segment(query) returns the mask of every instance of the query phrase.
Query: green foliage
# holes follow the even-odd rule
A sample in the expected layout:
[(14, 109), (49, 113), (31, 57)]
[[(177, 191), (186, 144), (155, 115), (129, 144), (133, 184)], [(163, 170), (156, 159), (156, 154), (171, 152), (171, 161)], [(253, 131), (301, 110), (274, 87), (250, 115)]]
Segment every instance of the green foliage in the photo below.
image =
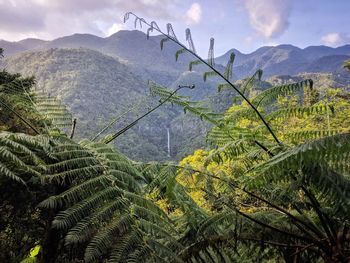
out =
[(350, 61), (346, 61), (348, 62), (345, 62), (344, 67), (348, 69), (349, 71), (350, 69)]
[(40, 118), (33, 103), (33, 94), (31, 94), (31, 89), (35, 82), (34, 78), (22, 78), (20, 74), (11, 74), (5, 71), (0, 71), (0, 109), (1, 113), (0, 122), (0, 130), (6, 130), (18, 132), (27, 132), (33, 134), (38, 134), (43, 125), (40, 121)]
[[(59, 130), (71, 124), (71, 114), (55, 97), (43, 95), (35, 97), (29, 91), (34, 82), (29, 79), (26, 87), (20, 76), (3, 73), (0, 88), (1, 110), (6, 113), (6, 118), (23, 122), (23, 133), (14, 133), (11, 124), (0, 132), (0, 186), (6, 201), (0, 207), (1, 217), (1, 249), (10, 243), (12, 261), (21, 261), (34, 246), (40, 246), (41, 251), (33, 261), (44, 262), (225, 262), (247, 262), (258, 259), (262, 261), (327, 262), (346, 262), (350, 256), (350, 221), (350, 193), (349, 167), (350, 137), (347, 118), (350, 106), (346, 96), (332, 90), (323, 94), (313, 88), (313, 81), (309, 79), (290, 84), (278, 85), (262, 91), (259, 87), (263, 71), (259, 70), (238, 85), (231, 82), (234, 54), (231, 55), (223, 74), (215, 68), (213, 57), (214, 40), (211, 39), (207, 62), (196, 54), (190, 31), (186, 30), (187, 48), (178, 41), (170, 25), (165, 35), (154, 22), (149, 23), (136, 16), (135, 25), (148, 24), (147, 35), (155, 29), (182, 47), (175, 57), (187, 52), (200, 59), (190, 63), (190, 68), (202, 62), (212, 70), (204, 73), (204, 79), (216, 75), (225, 83), (219, 85), (219, 90), (227, 87), (236, 93), (232, 107), (220, 114), (213, 113), (209, 108), (180, 95), (167, 88), (150, 81), (150, 95), (160, 97), (159, 104), (151, 108), (143, 115), (117, 132), (119, 136), (164, 103), (174, 104), (214, 125), (206, 137), (211, 146), (209, 151), (197, 151), (178, 164), (142, 163), (133, 161), (105, 143), (86, 140), (76, 143)], [(23, 250), (15, 254), (12, 247), (21, 243), (16, 240), (18, 235), (23, 241), (23, 226), (16, 230), (19, 221), (13, 217), (26, 210), (30, 229)], [(13, 208), (16, 200), (12, 188), (21, 193), (20, 200), (28, 199), (19, 208)], [(33, 233), (34, 226), (43, 225), (37, 234)], [(32, 125), (29, 120), (34, 116), (40, 119)], [(126, 20), (133, 13), (127, 13)]]
[[(196, 173), (220, 181), (231, 189), (210, 183), (200, 188), (206, 195), (208, 200), (214, 200), (208, 208), (213, 215), (200, 223), (201, 236), (197, 235), (182, 255), (205, 262), (209, 260), (216, 262), (212, 254), (218, 249), (221, 254), (228, 250), (234, 254), (242, 249), (250, 251), (254, 255), (258, 248), (263, 252), (265, 260), (280, 258), (307, 261), (343, 261), (348, 257), (349, 245), (348, 234), (349, 222), (346, 216), (349, 212), (348, 179), (349, 168), (347, 164), (349, 154), (348, 133), (338, 134), (331, 127), (343, 117), (337, 111), (337, 106), (343, 107), (344, 101), (338, 104), (331, 101), (329, 95), (319, 98), (319, 91), (315, 91), (312, 80), (308, 79), (294, 83), (276, 86), (261, 92), (255, 88), (261, 80), (262, 71), (258, 70), (252, 77), (246, 80), (238, 87), (229, 81), (228, 74), (222, 75), (210, 62), (206, 62), (195, 54), (193, 43), (187, 48), (176, 40), (170, 39), (181, 46), (180, 53), (185, 49), (196, 57), (197, 61), (190, 63), (190, 70), (199, 60), (212, 70), (204, 73), (204, 80), (213, 75), (219, 76), (225, 82), (219, 86), (219, 90), (230, 87), (238, 93), (235, 103), (222, 118), (215, 121), (215, 126), (208, 135), (208, 139), (217, 149), (213, 149), (199, 170), (193, 169)], [(224, 173), (207, 171), (213, 162), (228, 166), (233, 169)], [(296, 136), (285, 136), (288, 126), (295, 132), (308, 134), (298, 140)], [(171, 103), (187, 107), (192, 103), (179, 97)], [(214, 203), (221, 203), (221, 212), (217, 214)], [(168, 93), (163, 89), (156, 94), (161, 97)], [(340, 128), (348, 131), (345, 121)], [(202, 111), (192, 111), (202, 117)], [(195, 184), (187, 187), (198, 189)], [(190, 38), (190, 33), (186, 30), (186, 37)], [(157, 31), (166, 36), (161, 30)]]

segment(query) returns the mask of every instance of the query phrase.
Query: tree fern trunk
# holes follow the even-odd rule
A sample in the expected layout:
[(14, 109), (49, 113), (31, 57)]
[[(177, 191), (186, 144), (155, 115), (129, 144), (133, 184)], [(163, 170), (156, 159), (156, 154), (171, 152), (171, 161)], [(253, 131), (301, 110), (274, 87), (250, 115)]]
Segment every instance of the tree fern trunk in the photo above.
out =
[(53, 263), (57, 262), (57, 258), (59, 254), (60, 246), (60, 242), (61, 236), (58, 230), (53, 228), (52, 229), (51, 223), (53, 220), (55, 213), (54, 211), (51, 211), (49, 217), (51, 219), (47, 221), (50, 222), (47, 227), (47, 233), (41, 246), (41, 257), (39, 261), (39, 262), (44, 263)]

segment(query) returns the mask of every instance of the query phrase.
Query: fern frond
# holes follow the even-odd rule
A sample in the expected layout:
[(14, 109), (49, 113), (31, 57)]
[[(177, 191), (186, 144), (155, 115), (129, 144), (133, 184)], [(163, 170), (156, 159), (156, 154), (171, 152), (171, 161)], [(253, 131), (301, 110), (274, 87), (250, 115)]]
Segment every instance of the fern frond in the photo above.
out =
[(213, 161), (217, 163), (221, 163), (225, 160), (231, 160), (245, 153), (247, 153), (249, 147), (250, 147), (255, 144), (254, 143), (245, 139), (241, 139), (225, 144), (224, 146), (212, 152), (206, 159), (205, 163), (209, 163)]
[(196, 54), (196, 50), (194, 46), (194, 44), (192, 38), (191, 32), (189, 28), (187, 28), (186, 31), (186, 41), (188, 41), (189, 46), (189, 50), (190, 50), (195, 54)]
[(121, 237), (116, 241), (116, 245), (111, 254), (109, 261), (112, 263), (123, 263), (127, 259), (128, 255), (132, 253), (143, 241), (142, 236), (138, 231), (133, 230), (129, 233)]
[(243, 95), (244, 94), (248, 94), (251, 90), (256, 82), (256, 81), (260, 81), (263, 73), (264, 72), (260, 69), (258, 69), (251, 77), (246, 80), (240, 89)]
[(278, 98), (278, 96), (286, 96), (302, 90), (306, 88), (311, 89), (313, 88), (313, 82), (311, 79), (307, 79), (296, 83), (288, 84), (283, 85), (274, 87), (266, 90), (262, 92), (252, 100), (252, 103), (256, 106), (265, 106), (270, 104)]
[(318, 139), (323, 137), (335, 135), (340, 133), (340, 131), (336, 130), (305, 130), (307, 131), (291, 132), (287, 132), (285, 135), (286, 138), (291, 141), (295, 143), (307, 140), (311, 140)]
[(35, 105), (39, 113), (55, 127), (61, 128), (70, 126), (72, 123), (72, 116), (66, 106), (61, 103), (61, 101), (54, 97), (51, 97), (44, 94), (37, 94), (36, 97), (36, 103)]
[(121, 196), (122, 191), (116, 187), (109, 187), (104, 190), (94, 194), (90, 197), (76, 204), (61, 212), (57, 215), (52, 223), (53, 227), (61, 229), (69, 229), (77, 223), (86, 216), (88, 216), (93, 211), (101, 204), (105, 201), (117, 198)]
[(183, 48), (179, 49), (175, 54), (175, 58), (177, 62), (180, 55), (185, 53), (187, 50)]
[(208, 63), (210, 66), (214, 66), (214, 38), (210, 38), (210, 45), (208, 53)]
[(76, 179), (90, 178), (92, 176), (97, 175), (102, 172), (104, 171), (104, 167), (99, 164), (88, 166), (60, 172), (47, 175), (44, 179), (49, 182), (53, 182), (59, 184), (65, 184), (65, 182), (71, 182)]
[(160, 42), (160, 46), (162, 51), (164, 47), (164, 43), (167, 41), (169, 41), (169, 38), (162, 38)]
[(95, 210), (91, 216), (86, 217), (69, 230), (65, 238), (65, 244), (67, 245), (86, 242), (90, 240), (91, 238), (101, 226), (107, 222), (109, 222), (115, 213), (119, 211), (119, 212), (124, 210), (128, 208), (129, 203), (124, 197), (120, 197), (111, 201), (104, 205)]
[(195, 60), (190, 62), (189, 63), (189, 71), (192, 71), (193, 70), (193, 66), (196, 65), (200, 65), (198, 64), (204, 63), (200, 60)]
[(131, 175), (123, 171), (110, 169), (108, 172), (112, 177), (114, 182), (116, 182), (117, 185), (119, 181), (120, 182), (121, 182), (125, 185), (125, 189), (126, 189), (132, 192), (140, 193), (141, 189), (141, 186), (139, 182), (137, 182), (135, 178)]
[[(210, 109), (204, 108), (199, 106), (198, 102), (193, 102), (189, 101), (186, 97), (174, 95), (168, 100), (169, 102), (183, 107), (185, 113), (188, 111), (198, 116), (203, 120), (209, 121), (215, 125), (219, 126), (218, 117), (222, 117), (219, 115), (211, 113)], [(159, 96), (163, 99), (168, 98), (171, 93), (167, 88), (159, 85), (153, 82), (150, 82), (149, 85), (151, 94), (158, 96)]]
[(242, 119), (255, 120), (255, 121), (258, 120), (258, 117), (254, 111), (250, 108), (244, 107), (242, 107), (238, 110), (236, 110), (232, 112), (227, 112), (225, 115), (225, 120), (227, 123), (231, 123), (233, 124), (237, 122)]
[[(233, 65), (235, 58), (235, 54), (232, 52), (230, 55), (230, 57), (225, 68), (224, 73), (225, 74), (223, 74), (226, 79), (230, 80), (232, 78), (233, 72)], [(222, 89), (218, 87), (219, 92)]]
[(29, 180), (28, 175), (33, 176), (38, 178), (42, 178), (42, 175), (45, 171), (44, 161), (41, 158), (37, 151), (40, 150), (45, 150), (49, 149), (49, 141), (44, 136), (33, 136), (22, 134), (17, 134), (6, 132), (0, 132), (0, 165), (1, 175), (25, 185), (26, 185), (25, 180)]
[(1, 175), (11, 179), (20, 183), (24, 185), (26, 185), (25, 181), (14, 173), (2, 163), (0, 163), (0, 171)]
[(167, 26), (167, 33), (169, 37), (175, 40), (177, 40), (177, 38), (175, 34), (173, 29), (172, 24), (168, 23)]
[(311, 106), (302, 106), (290, 107), (283, 109), (277, 110), (273, 112), (266, 116), (267, 119), (284, 119), (292, 117), (298, 117), (300, 118), (316, 114), (322, 114), (328, 112), (328, 110), (334, 112), (334, 105), (332, 104), (315, 104)]
[(212, 216), (207, 219), (202, 223), (197, 232), (199, 235), (216, 234), (222, 230), (222, 226), (223, 224), (230, 225), (237, 223), (237, 216), (236, 212), (232, 211), (224, 211), (226, 212), (219, 213)]
[(262, 164), (256, 166), (253, 170), (257, 175), (254, 179), (256, 184), (266, 183), (289, 182), (296, 178), (303, 183), (311, 184), (318, 189), (319, 193), (325, 197), (327, 196), (339, 201), (340, 204), (344, 206), (344, 209), (349, 209), (347, 202), (347, 194), (350, 188), (350, 180), (340, 173), (348, 174), (350, 170), (349, 164), (350, 140), (350, 134), (346, 133), (326, 137), (311, 141), (297, 146), (291, 149), (278, 154)]
[(218, 75), (218, 73), (214, 71), (207, 71), (209, 72), (204, 72), (203, 75), (203, 79), (205, 83), (209, 77), (219, 76)]
[(115, 240), (120, 236), (131, 231), (134, 224), (134, 219), (130, 214), (126, 214), (117, 219), (111, 221), (113, 222), (91, 239), (91, 241), (86, 248), (84, 257), (86, 262), (95, 262), (99, 257), (105, 253), (110, 249), (112, 245), (114, 240)]

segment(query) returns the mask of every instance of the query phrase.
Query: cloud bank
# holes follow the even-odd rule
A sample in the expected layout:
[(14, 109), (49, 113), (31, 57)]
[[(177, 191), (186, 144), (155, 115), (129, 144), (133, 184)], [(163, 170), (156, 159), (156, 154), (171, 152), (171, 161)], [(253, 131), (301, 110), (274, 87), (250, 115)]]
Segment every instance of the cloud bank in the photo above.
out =
[(349, 43), (350, 43), (350, 34), (340, 33), (330, 33), (326, 35), (324, 35), (321, 39), (322, 43), (326, 45), (335, 47)]
[(22, 0), (0, 0), (0, 36), (5, 39), (12, 40), (18, 40), (27, 37), (34, 37), (50, 39), (56, 37), (76, 33), (92, 33), (100, 36), (104, 36), (123, 28), (122, 17), (125, 12), (132, 11), (144, 17), (149, 17), (156, 20), (172, 20), (176, 19), (172, 10), (177, 0), (134, 0), (130, 1), (120, 0)]
[(291, 4), (290, 0), (245, 0), (245, 7), (248, 12), (250, 23), (254, 30), (267, 39), (278, 37), (286, 31), (289, 25), (289, 18), (291, 10)]

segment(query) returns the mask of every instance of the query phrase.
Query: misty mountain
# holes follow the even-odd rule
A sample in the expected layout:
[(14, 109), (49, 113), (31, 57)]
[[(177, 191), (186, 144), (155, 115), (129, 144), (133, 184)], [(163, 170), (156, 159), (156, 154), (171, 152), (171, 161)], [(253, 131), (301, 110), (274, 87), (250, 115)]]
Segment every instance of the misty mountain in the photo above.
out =
[[(25, 76), (36, 75), (38, 89), (43, 89), (48, 94), (56, 96), (68, 107), (78, 121), (77, 123), (76, 138), (90, 138), (113, 118), (120, 115), (143, 100), (147, 93), (147, 87), (142, 79), (131, 72), (128, 67), (116, 59), (96, 51), (85, 49), (50, 49), (45, 51), (27, 52), (18, 54), (3, 61), (3, 65), (9, 72), (19, 72)], [(159, 146), (160, 142), (155, 135), (151, 136), (147, 133), (140, 132), (140, 128), (130, 131), (115, 142), (118, 148), (130, 156), (140, 160), (145, 160), (143, 154), (147, 152), (158, 159), (166, 155)], [(135, 118), (137, 112), (132, 112), (122, 119), (108, 132), (115, 132)], [(161, 124), (169, 115), (162, 116), (158, 115), (151, 124), (145, 122), (141, 124), (141, 128), (153, 127), (161, 129)], [(146, 103), (136, 110), (141, 111), (148, 106)], [(159, 131), (154, 130), (160, 139)]]
[[(81, 48), (77, 49), (69, 48), (52, 48), (47, 50), (29, 51), (16, 54), (1, 61), (0, 66), (11, 72), (19, 72), (26, 76), (36, 75), (37, 88), (51, 95), (56, 96), (64, 103), (78, 120), (76, 134), (76, 139), (85, 138), (90, 138), (105, 126), (110, 120), (119, 116), (131, 108), (137, 107), (118, 122), (108, 132), (115, 132), (122, 128), (157, 104), (159, 99), (149, 97), (147, 81), (135, 73), (128, 63), (115, 57), (109, 56), (93, 50)], [(197, 147), (204, 144), (203, 136), (206, 129), (204, 123), (194, 118), (188, 119), (181, 108), (168, 105), (157, 111), (116, 140), (116, 144), (119, 149), (133, 159), (145, 161), (156, 160), (167, 160), (167, 129), (170, 128), (171, 142), (171, 158), (181, 158), (180, 154), (188, 154), (194, 146), (194, 140), (190, 141), (185, 145), (185, 138), (197, 138)], [(196, 99), (205, 99), (208, 95), (216, 93), (215, 82), (209, 81), (203, 85), (203, 77), (197, 72), (185, 72), (179, 76), (171, 86), (184, 85), (191, 82), (196, 85), (195, 94), (187, 93), (181, 95), (188, 95)], [(207, 99), (207, 105), (211, 105), (211, 101)], [(172, 126), (180, 129), (173, 131)], [(223, 103), (228, 106), (230, 102)]]
[[(147, 40), (146, 35), (138, 30), (128, 31), (123, 30), (105, 38), (87, 34), (76, 34), (49, 41), (34, 39), (27, 39), (17, 42), (0, 41), (0, 47), (5, 48), (5, 59), (0, 62), (0, 67), (12, 72), (19, 72), (25, 75), (36, 75), (39, 88), (44, 88), (47, 93), (58, 96), (70, 109), (78, 121), (77, 138), (90, 137), (97, 132), (112, 119), (129, 109), (138, 106), (134, 111), (127, 114), (124, 119), (118, 122), (109, 132), (117, 131), (155, 104), (157, 100), (148, 97), (148, 80), (151, 79), (163, 85), (173, 88), (183, 85), (196, 85), (195, 90), (185, 90), (180, 94), (189, 96), (195, 100), (204, 100), (204, 105), (210, 107), (216, 111), (222, 111), (232, 104), (233, 91), (217, 92), (216, 86), (220, 81), (213, 77), (204, 82), (202, 73), (209, 70), (202, 65), (195, 66), (192, 72), (187, 71), (189, 61), (194, 60), (187, 54), (180, 56), (179, 61), (175, 62), (175, 54), (179, 47), (170, 41), (166, 42), (162, 51), (160, 47), (161, 36), (152, 36)], [(344, 61), (350, 58), (350, 45), (337, 48), (316, 46), (303, 49), (290, 45), (281, 45), (274, 47), (262, 47), (248, 55), (233, 49), (215, 60), (217, 68), (222, 71), (231, 52), (235, 53), (234, 79), (247, 77), (261, 67), (264, 71), (264, 88), (274, 85), (310, 78), (315, 79), (315, 87), (349, 87), (350, 77), (342, 68)], [(182, 108), (166, 106), (153, 113), (151, 117), (143, 120), (134, 128), (116, 140), (116, 144), (120, 150), (135, 160), (159, 160), (178, 159), (205, 144), (204, 135), (211, 126), (196, 118), (183, 114)], [(171, 144), (171, 158), (167, 156), (167, 137), (169, 133)]]
[[(262, 47), (255, 51), (249, 54), (243, 54), (234, 49), (231, 50), (216, 59), (217, 62), (223, 64), (227, 61), (232, 51), (236, 54), (234, 66), (234, 73), (240, 78), (249, 76), (259, 69), (264, 69), (264, 76), (281, 75), (285, 75), (287, 74), (294, 75), (306, 72), (337, 72), (342, 70), (341, 64), (348, 58), (345, 56), (350, 56), (350, 45), (334, 48), (323, 46), (314, 46), (301, 49), (291, 45), (281, 45), (274, 47)], [(323, 71), (319, 71), (321, 67)]]
[[(92, 49), (124, 61), (131, 66), (136, 73), (145, 79), (151, 78), (157, 81), (161, 81), (163, 85), (168, 85), (175, 81), (182, 72), (187, 70), (188, 62), (195, 59), (186, 54), (180, 56), (179, 61), (175, 62), (175, 54), (179, 47), (174, 43), (170, 41), (165, 42), (164, 49), (160, 50), (160, 41), (163, 36), (150, 36), (148, 41), (145, 33), (137, 30), (122, 30), (110, 36), (105, 38), (98, 37), (90, 34), (76, 34), (55, 39), (51, 41), (46, 41), (31, 39), (24, 40), (17, 42), (0, 41), (0, 45), (5, 49), (5, 56), (10, 56), (23, 51), (32, 50), (46, 50), (52, 48), (85, 48)], [(216, 64), (225, 66), (232, 51), (236, 54), (235, 58), (234, 71), (238, 78), (246, 77), (252, 74), (258, 69), (263, 69), (266, 77), (274, 75), (284, 75), (289, 74), (294, 75), (305, 72), (318, 72), (319, 68), (318, 62), (322, 62), (322, 72), (334, 72), (339, 70), (334, 68), (334, 59), (340, 60), (342, 56), (350, 56), (350, 44), (335, 48), (324, 46), (311, 46), (303, 49), (290, 45), (280, 45), (276, 46), (268, 46), (262, 47), (248, 54), (244, 54), (235, 49), (231, 49), (223, 55), (216, 58)]]

